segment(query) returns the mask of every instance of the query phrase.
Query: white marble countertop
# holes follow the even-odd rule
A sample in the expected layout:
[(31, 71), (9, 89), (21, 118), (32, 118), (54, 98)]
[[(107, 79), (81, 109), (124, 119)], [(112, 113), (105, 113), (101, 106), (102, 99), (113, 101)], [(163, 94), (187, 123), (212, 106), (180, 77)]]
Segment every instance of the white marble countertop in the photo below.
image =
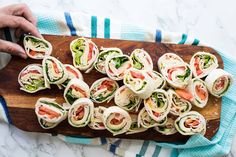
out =
[[(234, 54), (236, 43), (236, 20), (236, 8), (235, 10), (236, 0), (228, 0), (224, 1), (216, 0), (193, 0), (189, 1), (183, 0), (149, 0), (140, 2), (136, 0), (98, 0), (100, 1), (88, 0), (81, 1), (75, 0), (42, 0), (38, 1), (22, 0), (0, 0), (0, 6), (12, 3), (21, 2), (28, 4), (31, 9), (48, 10), (80, 11), (99, 16), (106, 16), (136, 24), (163, 29), (167, 31), (181, 32), (189, 34), (194, 36), (222, 51), (236, 58)], [(99, 154), (99, 156), (114, 156), (112, 154), (99, 147), (78, 145), (74, 144), (68, 144), (55, 137), (53, 137), (43, 134), (30, 133), (24, 132), (12, 126), (9, 126), (3, 123), (0, 123), (1, 136), (0, 137), (0, 156), (22, 156), (26, 157), (37, 156), (44, 157), (55, 156), (59, 157), (70, 156), (70, 157), (79, 156), (84, 157), (95, 156), (95, 154)], [(230, 154), (229, 157), (236, 156), (236, 137), (235, 137)]]

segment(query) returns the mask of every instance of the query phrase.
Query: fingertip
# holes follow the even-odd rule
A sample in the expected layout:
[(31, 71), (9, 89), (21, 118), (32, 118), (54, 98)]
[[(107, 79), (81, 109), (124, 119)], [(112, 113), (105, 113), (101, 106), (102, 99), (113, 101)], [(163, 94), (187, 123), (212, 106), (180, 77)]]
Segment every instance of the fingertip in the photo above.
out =
[(44, 38), (39, 32), (39, 38), (44, 39)]
[(31, 35), (35, 35), (33, 36), (43, 39), (45, 38), (38, 32), (36, 33)]
[(27, 59), (28, 55), (27, 57), (26, 53), (20, 53), (19, 56), (24, 59)]

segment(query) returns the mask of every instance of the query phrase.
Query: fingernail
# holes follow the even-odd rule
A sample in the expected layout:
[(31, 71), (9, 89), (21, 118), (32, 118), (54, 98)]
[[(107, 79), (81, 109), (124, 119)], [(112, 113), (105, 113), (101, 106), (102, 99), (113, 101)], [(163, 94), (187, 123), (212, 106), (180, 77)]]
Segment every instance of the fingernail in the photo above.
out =
[(45, 38), (40, 34), (40, 38), (43, 39)]

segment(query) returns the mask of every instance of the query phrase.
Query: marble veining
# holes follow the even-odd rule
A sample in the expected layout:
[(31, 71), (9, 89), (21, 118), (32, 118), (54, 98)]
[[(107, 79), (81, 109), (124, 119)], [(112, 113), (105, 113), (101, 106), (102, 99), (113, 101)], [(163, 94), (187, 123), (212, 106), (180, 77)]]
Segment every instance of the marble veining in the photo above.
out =
[[(146, 1), (128, 0), (101, 0), (97, 1), (91, 0), (82, 1), (74, 0), (42, 0), (38, 1), (22, 0), (0, 0), (0, 6), (18, 2), (23, 2), (29, 5), (31, 9), (45, 10), (78, 11), (99, 16), (115, 18), (116, 19), (146, 27), (152, 27), (175, 32), (183, 32), (198, 38), (202, 41), (226, 53), (231, 56), (234, 56), (236, 41), (236, 21), (234, 20), (236, 17), (236, 1), (234, 0), (221, 1), (217, 0), (210, 0), (206, 1), (202, 0), (193, 0), (189, 1), (183, 0), (152, 0)], [(53, 156), (62, 157), (66, 156), (75, 157), (87, 157), (99, 155), (101, 156), (112, 157), (114, 155), (100, 147), (66, 143), (55, 137), (44, 134), (25, 132), (4, 123), (0, 123), (1, 136), (0, 137), (0, 157), (11, 156), (16, 156), (33, 157), (37, 156), (44, 157), (49, 157)], [(236, 156), (236, 136), (232, 145), (232, 149), (228, 156), (228, 157), (232, 157)]]

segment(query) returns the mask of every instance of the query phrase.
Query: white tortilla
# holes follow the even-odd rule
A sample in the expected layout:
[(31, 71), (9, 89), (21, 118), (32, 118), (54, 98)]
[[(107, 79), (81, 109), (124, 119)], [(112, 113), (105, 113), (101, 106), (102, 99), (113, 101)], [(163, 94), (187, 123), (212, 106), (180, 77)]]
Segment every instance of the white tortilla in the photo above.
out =
[[(73, 60), (73, 65), (80, 70), (85, 71), (86, 71), (86, 73), (90, 72), (91, 71), (93, 67), (93, 63), (94, 63), (99, 53), (99, 51), (96, 45), (92, 40), (82, 37), (80, 38), (78, 38), (74, 40), (70, 43), (70, 50), (72, 54)], [(78, 66), (75, 60), (75, 54), (73, 50), (72, 49), (72, 45), (76, 43), (78, 39), (79, 40), (82, 40), (80, 39), (85, 40), (84, 44), (85, 44), (84, 54), (82, 55), (80, 61), (83, 63), (79, 65)], [(88, 58), (87, 54), (89, 53), (89, 44), (92, 44), (93, 46), (93, 52), (94, 52), (92, 56), (92, 58), (88, 63), (87, 60), (87, 56)]]
[[(144, 99), (149, 98), (152, 93), (155, 90), (156, 86), (154, 86), (154, 81), (147, 73), (147, 71), (134, 69), (135, 68), (130, 68), (132, 69), (127, 70), (124, 76), (124, 80), (123, 81), (125, 85), (129, 88), (137, 95), (141, 98)], [(143, 80), (138, 78), (133, 78), (131, 75), (132, 71), (136, 73), (141, 74), (144, 78)], [(144, 82), (146, 82), (145, 86), (144, 83)], [(133, 84), (134, 82), (135, 84), (135, 85)], [(132, 83), (131, 81), (132, 79)]]
[[(131, 90), (126, 86), (124, 85), (118, 89), (115, 93), (114, 101), (116, 105), (117, 105), (123, 109), (127, 111), (131, 111), (132, 110), (141, 104), (141, 98), (140, 98)], [(131, 106), (127, 106), (132, 102), (134, 102)]]
[[(102, 47), (101, 50), (101, 52), (99, 53), (97, 58), (95, 62), (94, 61), (94, 66), (96, 70), (103, 74), (106, 74), (105, 63), (107, 58), (113, 56), (122, 55), (123, 53), (121, 49), (115, 47), (105, 48)], [(105, 60), (101, 60), (101, 56), (104, 56)], [(106, 54), (108, 55), (105, 55)]]
[[(107, 57), (105, 64), (106, 73), (108, 76), (109, 77), (114, 80), (122, 80), (124, 77), (124, 73), (129, 69), (132, 67), (131, 62), (131, 60), (129, 56), (125, 55), (114, 55), (116, 56), (111, 56)], [(126, 58), (129, 60), (124, 63), (123, 63), (117, 70), (114, 64), (111, 63), (113, 63), (113, 59), (119, 58), (123, 58), (122, 57)]]
[[(166, 80), (169, 85), (174, 88), (178, 88), (182, 89), (186, 88), (190, 81), (192, 77), (192, 73), (191, 69), (187, 63), (183, 62), (177, 62), (179, 63), (171, 64), (169, 65), (164, 68), (161, 72), (163, 76)], [(170, 76), (171, 76), (171, 80), (169, 77), (169, 73), (168, 72), (172, 71), (170, 70), (178, 67), (185, 67), (185, 71), (181, 68), (173, 70), (173, 71)], [(188, 69), (190, 73), (189, 72), (188, 78), (187, 76), (184, 80), (178, 77), (178, 76), (182, 76), (186, 74), (187, 74), (187, 70), (186, 69)]]
[(168, 66), (177, 64), (181, 62), (184, 62), (183, 59), (174, 53), (166, 53), (164, 54), (158, 59), (158, 63), (157, 64), (160, 72)]
[[(105, 101), (109, 102), (114, 96), (116, 91), (119, 87), (118, 83), (115, 81), (107, 77), (105, 77), (97, 80), (91, 85), (90, 90), (90, 96), (93, 102), (100, 103), (107, 102)], [(115, 87), (114, 91), (112, 91), (113, 93), (108, 97), (103, 100), (100, 101), (96, 100), (98, 98), (97, 95), (102, 94), (106, 94), (108, 92), (107, 88), (102, 88), (104, 89), (97, 90), (97, 88), (103, 81), (107, 81), (105, 80), (112, 82), (114, 85), (114, 89)], [(96, 90), (96, 91), (94, 94), (93, 91)]]
[[(54, 57), (50, 56), (45, 56), (42, 63), (43, 68), (43, 72), (45, 80), (45, 85), (46, 83), (53, 84), (60, 84), (64, 82), (68, 77), (67, 71), (65, 69), (64, 65), (58, 60)], [(49, 77), (51, 77), (49, 76), (53, 77), (52, 74), (53, 73), (49, 73), (46, 70), (46, 64), (47, 60), (53, 60), (57, 65), (60, 68), (59, 73), (61, 75), (62, 73), (62, 77), (60, 76), (56, 76), (55, 75), (53, 76), (59, 80), (56, 81), (51, 81)], [(46, 74), (48, 73), (48, 75)]]
[(155, 127), (156, 126), (165, 124), (167, 119), (165, 118), (162, 120), (158, 122), (151, 118), (147, 111), (146, 110), (144, 106), (140, 111), (138, 115), (138, 127), (143, 127), (148, 129), (149, 128)]
[(170, 88), (167, 92), (169, 96), (169, 98), (171, 105), (170, 113), (174, 115), (179, 116), (181, 114), (188, 112), (192, 109), (192, 106), (190, 102), (189, 101), (182, 98), (173, 90), (171, 89)]
[[(103, 115), (103, 122), (107, 130), (113, 134), (113, 136), (127, 132), (131, 125), (132, 121), (130, 116), (128, 112), (124, 110), (119, 107), (115, 106), (113, 106), (106, 109)], [(113, 119), (114, 118), (115, 118), (119, 120), (123, 119), (121, 123), (122, 124), (117, 125), (113, 124), (113, 125), (109, 123), (111, 121), (108, 121)], [(112, 118), (110, 119), (110, 116), (112, 116)], [(118, 114), (119, 116), (116, 115)], [(118, 130), (119, 129), (121, 130)]]
[[(52, 47), (51, 43), (47, 41), (44, 39), (38, 38), (30, 35), (26, 35), (23, 40), (23, 43), (26, 53), (30, 58), (35, 59), (42, 59), (46, 56), (50, 56), (52, 52)], [(34, 44), (30, 41), (25, 40), (30, 37), (35, 39), (36, 40), (42, 41), (41, 42), (41, 44), (40, 44), (32, 45)], [(42, 52), (46, 53), (44, 55), (40, 53), (36, 53), (38, 54), (36, 56), (32, 56), (30, 53), (30, 50), (41, 52)], [(46, 45), (42, 44), (43, 42), (49, 47), (45, 47), (45, 46)]]
[(104, 130), (106, 129), (105, 126), (103, 126), (99, 125), (101, 124), (105, 125), (103, 123), (103, 118), (102, 120), (103, 116), (102, 118), (104, 111), (105, 113), (106, 107), (100, 106), (94, 108), (94, 113), (92, 117), (91, 116), (91, 120), (89, 124), (88, 125), (91, 129), (98, 130)]
[[(47, 88), (47, 85), (46, 85), (44, 80), (44, 86), (40, 87), (37, 89), (33, 91), (27, 90), (28, 89), (24, 88), (24, 84), (22, 78), (21, 79), (21, 74), (27, 71), (33, 70), (37, 70), (40, 74), (37, 74), (37, 76), (40, 76), (44, 78), (42, 79), (45, 79), (43, 74), (43, 70), (42, 65), (38, 64), (29, 64), (31, 65), (27, 65), (25, 68), (24, 67), (21, 71), (18, 76), (18, 83), (19, 83), (21, 87), (20, 89), (26, 92), (30, 93), (34, 93), (38, 91), (43, 90)], [(25, 82), (28, 78), (26, 77), (25, 80), (26, 78)], [(36, 77), (35, 75), (34, 79)], [(30, 83), (29, 81), (28, 83)]]
[[(199, 113), (195, 111), (190, 111), (190, 112), (180, 115), (175, 121), (175, 127), (178, 132), (183, 135), (189, 135), (200, 134), (204, 135), (206, 131), (206, 121), (204, 117)], [(198, 119), (199, 121), (199, 125), (198, 125), (194, 127), (192, 127), (188, 125), (190, 127), (186, 127), (185, 120), (188, 120), (186, 119), (191, 119), (193, 120)]]
[[(140, 70), (146, 70), (150, 71), (153, 70), (153, 63), (151, 58), (149, 54), (143, 49), (135, 49), (131, 54), (130, 56), (132, 65), (132, 67)], [(135, 62), (138, 61), (142, 66), (143, 67), (139, 67), (135, 66)]]
[[(170, 100), (169, 101), (168, 93), (162, 89), (156, 89), (149, 98), (148, 98), (144, 100), (144, 106), (146, 110), (151, 118), (158, 122), (164, 119), (170, 111), (171, 107)], [(163, 101), (160, 101), (165, 103), (161, 106), (157, 106), (159, 105), (153, 100), (155, 97), (154, 95), (158, 95), (156, 96), (161, 100)], [(159, 115), (155, 115), (154, 112), (158, 114)]]
[[(42, 119), (46, 121), (46, 122), (53, 123), (58, 123), (65, 119), (65, 118), (67, 115), (67, 113), (65, 109), (54, 100), (56, 99), (48, 98), (39, 98), (36, 103), (35, 106), (35, 112), (38, 118), (38, 119)], [(60, 114), (60, 116), (58, 117), (51, 118), (44, 114), (45, 115), (39, 114), (40, 108), (42, 106), (43, 106)], [(52, 103), (57, 106), (57, 107), (43, 103), (42, 101), (49, 102), (47, 103)]]
[[(200, 79), (196, 78), (195, 78), (193, 79), (192, 79), (187, 89), (192, 93), (193, 97), (192, 101), (191, 102), (196, 106), (200, 108), (204, 108), (207, 104), (209, 97), (208, 91), (207, 88), (206, 83)], [(206, 95), (206, 99), (205, 100), (201, 100), (199, 96), (197, 94), (195, 90), (196, 85), (201, 86), (201, 89), (205, 91)]]
[[(138, 115), (134, 114), (130, 114), (132, 121), (131, 126), (128, 131), (126, 133), (127, 135), (132, 134), (143, 132), (147, 130), (147, 128), (141, 127), (143, 126), (138, 127)], [(133, 124), (134, 126), (133, 128), (132, 126)]]
[[(234, 83), (233, 76), (233, 75), (227, 72), (222, 69), (215, 69), (213, 70), (212, 70), (206, 78), (205, 80), (207, 88), (210, 93), (216, 97), (222, 97), (229, 89), (231, 85), (232, 87), (233, 81)], [(222, 90), (215, 91), (214, 86), (217, 80), (221, 78), (224, 78), (224, 85), (225, 85), (222, 92)]]
[(174, 122), (175, 122), (172, 118), (168, 117), (167, 120), (167, 122), (163, 125), (154, 127), (154, 131), (155, 130), (163, 134), (164, 135), (171, 135), (176, 133), (177, 131), (175, 127)]
[[(207, 52), (199, 52), (195, 53), (192, 57), (190, 61), (190, 66), (193, 72), (194, 77), (201, 78), (202, 78), (208, 75), (210, 72), (218, 67), (218, 61), (215, 55), (212, 54)], [(195, 67), (195, 57), (198, 58), (199, 58), (200, 55), (204, 55), (209, 56), (212, 58), (214, 62), (212, 62), (212, 63), (209, 67), (205, 68), (203, 67), (204, 65), (204, 60), (200, 60), (200, 65), (202, 66), (198, 66), (200, 67), (198, 68), (202, 70), (202, 74), (198, 75)]]
[[(94, 110), (94, 105), (92, 101), (90, 99), (86, 98), (79, 98), (81, 99), (77, 99), (72, 105), (68, 113), (68, 121), (71, 126), (76, 127), (84, 127), (90, 122), (91, 118), (92, 116), (93, 118)], [(76, 112), (79, 107), (82, 107), (80, 106), (84, 106), (84, 113), (83, 118), (79, 120), (75, 120), (74, 117), (77, 113)]]
[[(74, 78), (75, 78), (79, 79), (83, 81), (84, 80), (83, 77), (82, 73), (72, 65), (68, 64), (64, 64), (64, 66), (68, 74), (68, 77), (66, 81), (61, 84), (61, 86), (66, 87), (66, 86), (65, 82), (68, 81), (69, 81)], [(75, 74), (70, 71), (67, 70), (67, 68), (69, 68), (73, 70), (77, 75), (76, 77)]]
[(72, 93), (77, 99), (82, 98), (88, 98), (90, 97), (89, 86), (83, 81), (79, 79), (75, 78), (74, 78), (70, 80), (64, 91), (64, 94), (63, 95), (66, 102), (71, 105), (66, 96), (66, 95), (68, 91), (69, 90), (70, 90), (72, 85), (73, 85), (81, 89), (85, 92), (86, 96), (87, 97), (81, 96), (84, 94), (82, 94), (78, 91), (74, 91), (72, 88), (72, 92), (74, 93)]

